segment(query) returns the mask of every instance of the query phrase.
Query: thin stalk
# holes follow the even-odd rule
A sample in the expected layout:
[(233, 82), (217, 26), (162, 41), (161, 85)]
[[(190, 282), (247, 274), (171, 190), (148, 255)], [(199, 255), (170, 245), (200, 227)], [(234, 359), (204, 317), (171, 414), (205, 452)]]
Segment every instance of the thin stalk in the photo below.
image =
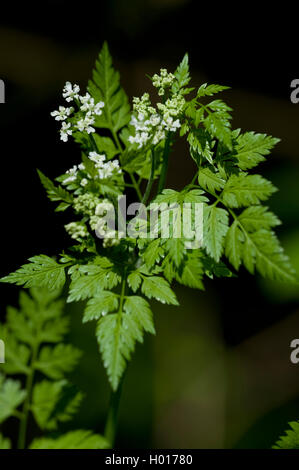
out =
[[(104, 434), (112, 449), (114, 446), (117, 428), (118, 416), (121, 394), (122, 390), (123, 376), (122, 379), (118, 386), (117, 390), (111, 392), (110, 402), (108, 412), (105, 428)], [(123, 309), (123, 304), (125, 299), (126, 277), (126, 269), (123, 276), (120, 297), (118, 315), (118, 327), (120, 327), (121, 318), (121, 314)]]
[(122, 379), (116, 391), (111, 393), (110, 401), (107, 418), (105, 428), (104, 434), (112, 449), (114, 447), (118, 420), (118, 414), (121, 396), (123, 379)]
[(142, 194), (140, 190), (139, 186), (135, 178), (133, 173), (129, 172), (129, 174), (131, 178), (134, 188), (140, 201), (142, 201)]
[[(133, 173), (129, 172), (128, 171), (129, 174), (134, 188), (140, 201), (142, 200), (142, 195), (140, 190), (139, 185), (136, 180)], [(110, 127), (110, 130), (114, 139), (116, 145), (118, 149), (121, 154), (123, 153), (123, 151), (119, 138), (117, 134), (114, 130), (112, 124)]]
[(145, 205), (149, 197), (153, 183), (154, 179), (155, 167), (155, 154), (152, 150), (151, 155), (152, 153), (152, 159), (151, 172), (150, 177), (147, 184), (146, 190), (142, 199), (142, 204), (144, 204)]
[(170, 148), (170, 133), (168, 133), (165, 143), (164, 151), (162, 160), (163, 160), (159, 183), (158, 188), (158, 194), (160, 194), (163, 190), (165, 185), (167, 172)]
[(27, 393), (25, 401), (23, 407), (22, 412), (22, 416), (20, 420), (20, 424), (18, 440), (18, 449), (25, 449), (26, 443), (27, 427), (30, 407), (32, 395), (32, 391), (35, 371), (34, 368), (34, 364), (36, 360), (38, 351), (38, 344), (36, 344), (33, 349), (30, 365), (30, 371), (27, 376), (26, 384), (25, 388)]

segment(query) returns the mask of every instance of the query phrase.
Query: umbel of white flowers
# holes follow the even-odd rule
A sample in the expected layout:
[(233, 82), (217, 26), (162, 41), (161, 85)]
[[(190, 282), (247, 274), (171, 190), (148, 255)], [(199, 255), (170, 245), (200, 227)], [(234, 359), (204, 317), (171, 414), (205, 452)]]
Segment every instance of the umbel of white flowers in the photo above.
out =
[(112, 161), (106, 161), (106, 156), (103, 154), (101, 155), (96, 152), (89, 152), (88, 158), (94, 163), (94, 167), (99, 171), (95, 176), (91, 177), (87, 171), (84, 164), (75, 165), (70, 169), (66, 171), (67, 176), (62, 182), (62, 184), (66, 185), (77, 181), (80, 185), (84, 187), (93, 179), (107, 179), (121, 173), (121, 170), (119, 166), (119, 161), (116, 159)]
[(69, 107), (59, 106), (59, 109), (51, 112), (51, 116), (55, 118), (58, 121), (62, 121), (62, 125), (60, 131), (60, 137), (62, 141), (67, 142), (70, 135), (72, 135), (73, 131), (87, 132), (89, 134), (95, 132), (93, 125), (95, 122), (95, 116), (100, 116), (102, 113), (102, 109), (104, 106), (104, 102), (95, 103), (93, 99), (88, 92), (83, 96), (79, 95), (80, 88), (77, 84), (72, 85), (70, 82), (66, 82), (65, 86), (64, 86), (62, 95), (68, 103), (69, 102), (74, 101), (77, 105), (80, 111), (72, 117), (74, 111), (74, 107)]
[[(148, 143), (157, 144), (166, 137), (166, 132), (174, 132), (182, 126), (178, 117), (182, 112), (185, 102), (183, 95), (179, 92), (170, 92), (167, 100), (163, 103), (157, 103), (157, 109), (152, 106), (148, 93), (144, 93), (141, 98), (133, 97), (133, 108), (135, 115), (132, 116), (131, 124), (135, 127), (135, 135), (130, 136), (129, 140), (132, 144), (137, 143), (139, 149)], [(170, 89), (176, 77), (165, 69), (160, 69), (160, 75), (155, 74), (153, 77), (153, 84), (158, 90), (159, 96), (164, 96), (168, 88)]]

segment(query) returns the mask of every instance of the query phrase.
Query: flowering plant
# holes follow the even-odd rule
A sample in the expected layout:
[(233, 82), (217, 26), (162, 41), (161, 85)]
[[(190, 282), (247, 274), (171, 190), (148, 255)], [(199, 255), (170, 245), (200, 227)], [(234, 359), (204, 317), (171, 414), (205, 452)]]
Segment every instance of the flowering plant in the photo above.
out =
[[(45, 287), (58, 290), (65, 283), (66, 275), (70, 276), (68, 302), (87, 300), (82, 322), (95, 321), (96, 335), (113, 393), (106, 429), (106, 437), (112, 446), (115, 435), (115, 420), (121, 380), (137, 341), (142, 342), (144, 332), (155, 334), (151, 305), (148, 300), (155, 299), (163, 303), (178, 305), (178, 301), (170, 283), (175, 281), (191, 288), (203, 289), (204, 277), (234, 276), (242, 264), (252, 274), (256, 269), (264, 276), (281, 281), (296, 282), (295, 274), (273, 231), (281, 221), (263, 204), (276, 189), (267, 179), (250, 171), (264, 160), (279, 140), (268, 135), (231, 129), (231, 108), (220, 99), (209, 100), (212, 96), (227, 89), (226, 86), (202, 84), (199, 88), (189, 87), (190, 78), (187, 54), (173, 74), (164, 69), (150, 79), (161, 100), (154, 107), (147, 92), (140, 98), (134, 98), (132, 112), (127, 97), (120, 84), (118, 72), (114, 70), (107, 44), (103, 45), (86, 94), (80, 95), (79, 86), (67, 82), (63, 90), (63, 96), (70, 107), (61, 106), (50, 114), (61, 124), (60, 137), (64, 143), (73, 138), (81, 147), (81, 160), (59, 177), (56, 184), (39, 171), (41, 181), (52, 201), (59, 202), (56, 211), (68, 211), (73, 214), (65, 227), (75, 244), (57, 260), (44, 255), (35, 256), (15, 272), (3, 278), (2, 281), (30, 287)], [(195, 167), (194, 179), (181, 191), (165, 188), (169, 157), (177, 138), (185, 138)], [(122, 202), (126, 197), (132, 198), (133, 191), (139, 203), (124, 213)], [(126, 215), (134, 216), (127, 222)]]

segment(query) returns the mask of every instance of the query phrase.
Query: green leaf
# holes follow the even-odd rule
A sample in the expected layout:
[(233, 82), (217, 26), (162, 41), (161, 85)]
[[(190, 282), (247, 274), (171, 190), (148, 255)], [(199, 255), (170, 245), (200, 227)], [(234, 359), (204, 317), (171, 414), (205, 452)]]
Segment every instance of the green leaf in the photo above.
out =
[(189, 58), (187, 53), (186, 53), (183, 58), (181, 62), (174, 73), (175, 76), (177, 80), (177, 84), (174, 84), (173, 91), (177, 91), (182, 88), (186, 86), (187, 86), (191, 79), (189, 72)]
[(118, 296), (114, 293), (107, 291), (102, 291), (102, 292), (88, 301), (87, 306), (84, 312), (83, 323), (94, 320), (98, 320), (102, 316), (106, 315), (107, 313), (116, 311), (118, 307)]
[(218, 174), (213, 172), (208, 168), (201, 168), (198, 173), (198, 181), (199, 185), (209, 192), (213, 193), (214, 195), (216, 191), (219, 191), (223, 189), (225, 182), (225, 180)]
[(136, 292), (140, 286), (142, 279), (140, 275), (137, 271), (134, 271), (130, 273), (127, 279), (129, 287), (134, 291), (132, 292)]
[(78, 362), (82, 354), (79, 350), (71, 345), (62, 344), (58, 344), (53, 348), (46, 346), (42, 347), (39, 355), (37, 360), (34, 364), (34, 368), (38, 370), (50, 378), (54, 380), (58, 380), (63, 378), (65, 373), (71, 372), (74, 368)]
[(120, 85), (119, 74), (113, 67), (112, 62), (107, 43), (105, 42), (99, 55), (93, 75), (93, 79), (89, 82), (88, 89), (90, 93), (95, 100), (95, 102), (102, 101), (105, 103), (102, 115), (96, 120), (96, 125), (100, 127), (106, 127), (116, 132), (120, 130), (130, 122), (130, 108), (126, 94)]
[(182, 238), (170, 238), (166, 240), (165, 245), (164, 245), (171, 259), (176, 267), (179, 268), (183, 261), (185, 256), (186, 251), (185, 246), (185, 242), (184, 238), (180, 237)]
[(202, 282), (203, 272), (203, 266), (200, 258), (196, 252), (192, 252), (187, 255), (184, 261), (182, 273), (180, 274), (177, 273), (176, 276), (177, 281), (186, 286), (192, 288), (201, 289), (205, 289)]
[(286, 430), (284, 435), (280, 436), (279, 438), (273, 447), (275, 449), (299, 449), (299, 422), (297, 421), (295, 422), (290, 422), (288, 423), (291, 429)]
[(18, 285), (23, 285), (26, 287), (45, 287), (52, 291), (61, 288), (65, 282), (65, 274), (64, 270), (65, 266), (56, 262), (55, 260), (45, 255), (40, 255), (29, 258), (30, 263), (24, 265), (16, 271), (0, 279), (1, 282), (11, 283)]
[(153, 315), (149, 304), (146, 300), (141, 297), (137, 296), (131, 296), (126, 299), (124, 306), (124, 311), (131, 315), (134, 319), (140, 326), (145, 331), (152, 334), (155, 334), (155, 330), (153, 320)]
[(69, 386), (66, 380), (63, 380), (52, 382), (45, 380), (34, 386), (33, 392), (32, 411), (35, 419), (40, 428), (43, 429), (53, 430), (57, 429), (59, 422), (65, 422), (71, 419), (74, 413), (76, 413), (82, 399), (82, 394), (77, 392), (73, 387)]
[(114, 314), (110, 314), (100, 319), (97, 326), (96, 334), (105, 367), (113, 390), (117, 389), (121, 377), (125, 369), (127, 360), (129, 361), (134, 350), (136, 341), (143, 342), (143, 332), (147, 331), (154, 334), (154, 327), (152, 321), (152, 315), (148, 303), (141, 298), (136, 296), (132, 296), (127, 299), (124, 306), (124, 310)]
[(197, 92), (197, 97), (210, 96), (211, 96), (225, 90), (229, 89), (231, 87), (213, 84), (209, 85), (207, 83), (203, 83), (199, 88)]
[(111, 289), (115, 287), (119, 284), (121, 278), (114, 269), (112, 262), (108, 260), (99, 265), (95, 264), (86, 265), (79, 268), (80, 277), (72, 281), (70, 286), (68, 299), (66, 300), (69, 302), (84, 300), (88, 298), (93, 297), (105, 289)]
[[(292, 283), (297, 283), (295, 272), (291, 266), (288, 258), (284, 253), (273, 231), (262, 229), (255, 230), (255, 225), (249, 224), (242, 224), (239, 218), (235, 215), (236, 219), (228, 231), (225, 243), (225, 253), (232, 265), (233, 265), (237, 270), (242, 262), (250, 273), (254, 273), (255, 268), (265, 277), (274, 280)], [(266, 217), (266, 224), (270, 224)]]
[(104, 153), (107, 157), (108, 160), (113, 158), (114, 157), (119, 153), (119, 151), (115, 146), (115, 145), (111, 138), (100, 136), (96, 133), (95, 132), (94, 137), (98, 152), (100, 153)]
[[(62, 201), (66, 204), (65, 208), (72, 204), (73, 200), (73, 196), (66, 190), (60, 186), (55, 186), (55, 184), (39, 170), (37, 170), (40, 179), (42, 184), (46, 190), (48, 196), (51, 201)], [(62, 210), (61, 208), (58, 210)], [(61, 204), (60, 207), (62, 207)]]
[(238, 160), (239, 164), (239, 167), (243, 170), (251, 169), (257, 165), (261, 162), (265, 160), (265, 156), (269, 154), (272, 149), (281, 139), (274, 138), (265, 134), (257, 134), (253, 132), (246, 132), (248, 133), (240, 134), (237, 138), (237, 144), (235, 147), (235, 156)]
[(171, 289), (167, 281), (161, 277), (155, 276), (151, 276), (149, 277), (144, 277), (142, 287), (142, 293), (148, 297), (149, 299), (154, 298), (162, 303), (165, 303), (174, 305), (178, 305), (178, 302), (174, 293)]
[(21, 389), (21, 383), (17, 381), (10, 379), (5, 379), (4, 376), (0, 375), (0, 423), (1, 423), (11, 416), (13, 416), (17, 408), (22, 404), (26, 397), (27, 393), (26, 391)]
[[(163, 257), (164, 251), (162, 247), (161, 246), (161, 240), (162, 239), (159, 238), (155, 239), (150, 242), (142, 256), (148, 269), (150, 269)], [(139, 283), (136, 290), (133, 289), (134, 292), (138, 289), (140, 282)], [(138, 281), (135, 277), (135, 279), (138, 284)]]
[(225, 113), (221, 112), (213, 112), (208, 114), (206, 118), (204, 119), (203, 123), (207, 131), (215, 138), (222, 142), (228, 149), (232, 149), (231, 135), (230, 122), (226, 112)]
[(273, 213), (269, 211), (267, 207), (263, 206), (252, 206), (245, 209), (238, 217), (238, 218), (241, 223), (249, 232), (254, 231), (260, 229), (269, 229), (276, 226), (280, 225), (281, 223), (277, 216)]
[(233, 208), (257, 204), (269, 198), (277, 189), (267, 180), (259, 175), (231, 175), (225, 185), (221, 197), (225, 205)]
[(222, 254), (224, 246), (224, 242), (225, 236), (228, 230), (228, 224), (229, 220), (227, 211), (221, 208), (214, 206), (204, 206), (204, 225), (203, 244), (206, 249), (207, 253), (218, 262)]
[(96, 449), (106, 449), (110, 448), (110, 445), (106, 439), (102, 436), (98, 434), (94, 434), (90, 431), (84, 430), (74, 430), (76, 431), (71, 431), (55, 439), (45, 438), (38, 438), (33, 441), (30, 446), (30, 449)]
[(0, 433), (0, 449), (3, 450), (7, 450), (11, 449), (11, 443), (10, 439), (6, 438)]
[(233, 267), (238, 270), (241, 264), (242, 260), (242, 246), (241, 242), (244, 241), (244, 236), (238, 223), (239, 222), (235, 220), (229, 229), (226, 236), (225, 245), (225, 255), (229, 260)]

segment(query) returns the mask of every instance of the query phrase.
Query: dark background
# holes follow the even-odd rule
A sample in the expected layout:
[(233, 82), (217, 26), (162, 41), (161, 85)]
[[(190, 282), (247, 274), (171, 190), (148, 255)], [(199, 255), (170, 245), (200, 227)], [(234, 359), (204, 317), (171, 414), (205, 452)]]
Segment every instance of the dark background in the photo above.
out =
[[(298, 202), (299, 160), (298, 141), (299, 107), (290, 102), (290, 82), (298, 77), (297, 38), (298, 10), (291, 4), (268, 5), (263, 11), (261, 3), (216, 4), (209, 2), (181, 0), (116, 0), (80, 3), (61, 1), (12, 3), (2, 7), (0, 25), (0, 76), (6, 84), (6, 104), (0, 106), (1, 164), (1, 276), (14, 270), (30, 256), (41, 253), (51, 255), (59, 253), (70, 243), (63, 229), (66, 214), (55, 214), (40, 185), (35, 168), (39, 168), (50, 177), (55, 177), (79, 161), (79, 151), (75, 144), (60, 142), (56, 123), (48, 114), (62, 104), (61, 91), (66, 80), (77, 83), (84, 89), (103, 41), (108, 40), (116, 67), (120, 70), (122, 83), (130, 98), (151, 89), (145, 74), (153, 74), (163, 67), (174, 70), (185, 52), (189, 52), (194, 86), (208, 81), (231, 86), (232, 90), (225, 93), (224, 98), (234, 110), (233, 127), (271, 134), (282, 139), (270, 159), (259, 168), (280, 190), (269, 202), (284, 223), (278, 232), (295, 266), (299, 267), (299, 239)], [(154, 306), (158, 336), (154, 340), (147, 339), (144, 346), (138, 347), (125, 381), (118, 444), (122, 447), (193, 447), (197, 448), (238, 447), (258, 448), (271, 446), (288, 421), (299, 418), (299, 366), (289, 363), (290, 341), (299, 336), (298, 289), (262, 280), (241, 270), (239, 279), (208, 281), (205, 293), (179, 288), (180, 309)], [(71, 340), (86, 352), (74, 378), (88, 397), (74, 425), (102, 431), (108, 399), (108, 386), (97, 352), (92, 326), (82, 326), (80, 319), (82, 305), (68, 307), (73, 317)], [(179, 145), (172, 157), (167, 185), (179, 189), (192, 179), (194, 166), (183, 145)], [(0, 288), (1, 315), (4, 319), (6, 304), (17, 304), (18, 288), (2, 284)]]

